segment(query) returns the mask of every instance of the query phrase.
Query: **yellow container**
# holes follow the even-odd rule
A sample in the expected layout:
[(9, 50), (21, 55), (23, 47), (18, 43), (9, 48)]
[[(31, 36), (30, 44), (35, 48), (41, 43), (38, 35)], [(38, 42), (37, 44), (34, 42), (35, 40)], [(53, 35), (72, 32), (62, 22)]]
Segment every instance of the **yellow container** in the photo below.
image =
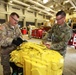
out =
[(31, 68), (32, 66), (30, 61), (28, 60), (24, 62), (23, 69), (23, 75), (31, 75)]
[(23, 68), (23, 74), (26, 75), (62, 75), (64, 61), (63, 57), (57, 52), (53, 50), (50, 50), (44, 47), (37, 44), (29, 43), (24, 43), (20, 48), (19, 46), (19, 51), (16, 51), (11, 54), (12, 57), (13, 55), (12, 60), (14, 62), (18, 64), (16, 65), (21, 65)]
[(46, 75), (47, 73), (46, 68), (47, 70), (46, 66), (34, 61), (29, 60), (25, 60), (24, 66), (23, 69), (23, 74), (26, 75)]

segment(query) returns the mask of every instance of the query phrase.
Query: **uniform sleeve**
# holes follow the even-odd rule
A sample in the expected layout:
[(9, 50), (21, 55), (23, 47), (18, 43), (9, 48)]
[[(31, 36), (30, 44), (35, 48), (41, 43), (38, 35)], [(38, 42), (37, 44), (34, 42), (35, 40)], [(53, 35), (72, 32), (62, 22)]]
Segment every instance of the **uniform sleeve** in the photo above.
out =
[(12, 44), (13, 38), (4, 36), (3, 35), (2, 46), (10, 46)]
[(2, 30), (0, 28), (0, 47), (2, 44), (2, 37), (3, 39), (2, 34)]
[(42, 39), (42, 42), (45, 43), (46, 43), (49, 37), (51, 37), (51, 36), (53, 29), (54, 28), (51, 28)]
[(6, 36), (6, 34), (4, 30), (0, 30), (0, 46), (6, 46), (11, 45), (11, 44), (13, 40), (13, 38)]
[(67, 30), (66, 29), (64, 36), (65, 37), (61, 39), (63, 39), (61, 42), (53, 44), (52, 46), (51, 44), (51, 49), (57, 50), (64, 49), (65, 49), (66, 45), (67, 47), (68, 42), (72, 36), (72, 29), (71, 28)]
[[(12, 35), (13, 36), (8, 36), (7, 34), (7, 30), (5, 29), (7, 29), (5, 25), (6, 24), (4, 24), (0, 26), (4, 28), (1, 30), (0, 31), (0, 45), (3, 46), (8, 46), (12, 44), (13, 39), (17, 38), (18, 37), (22, 38), (22, 34), (19, 28), (18, 27), (17, 25), (14, 29), (15, 29), (15, 34)], [(9, 35), (11, 35), (11, 33), (9, 31)]]
[(18, 26), (17, 24), (16, 29), (17, 37), (23, 38), (21, 31)]

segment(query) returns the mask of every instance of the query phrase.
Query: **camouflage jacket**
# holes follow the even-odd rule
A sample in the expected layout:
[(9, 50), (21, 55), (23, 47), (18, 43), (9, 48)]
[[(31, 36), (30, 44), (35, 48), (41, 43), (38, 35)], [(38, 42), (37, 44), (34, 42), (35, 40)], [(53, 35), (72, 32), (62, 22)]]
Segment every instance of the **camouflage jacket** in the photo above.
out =
[(7, 23), (3, 23), (0, 27), (2, 27), (2, 29), (0, 29), (0, 46), (10, 46), (13, 40), (14, 39), (18, 37), (21, 37), (22, 39), (22, 34), (18, 26), (19, 25), (14, 26), (14, 28), (8, 23), (10, 22), (5, 22)]
[(48, 40), (48, 37), (51, 37), (51, 49), (59, 51), (57, 50), (65, 50), (67, 46), (68, 42), (70, 39), (72, 35), (72, 31), (71, 27), (69, 27), (65, 22), (65, 24), (61, 26), (62, 25), (59, 25), (55, 24), (46, 34), (43, 38), (42, 41), (45, 42)]

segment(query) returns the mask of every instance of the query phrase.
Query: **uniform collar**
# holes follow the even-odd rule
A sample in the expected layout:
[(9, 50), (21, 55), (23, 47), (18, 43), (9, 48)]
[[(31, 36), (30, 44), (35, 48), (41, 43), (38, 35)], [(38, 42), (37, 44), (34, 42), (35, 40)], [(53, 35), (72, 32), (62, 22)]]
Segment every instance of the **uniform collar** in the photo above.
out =
[(60, 29), (61, 28), (62, 28), (66, 26), (66, 23), (62, 24), (64, 25), (58, 25)]
[(14, 29), (14, 25), (13, 27), (9, 22), (6, 22), (9, 28)]

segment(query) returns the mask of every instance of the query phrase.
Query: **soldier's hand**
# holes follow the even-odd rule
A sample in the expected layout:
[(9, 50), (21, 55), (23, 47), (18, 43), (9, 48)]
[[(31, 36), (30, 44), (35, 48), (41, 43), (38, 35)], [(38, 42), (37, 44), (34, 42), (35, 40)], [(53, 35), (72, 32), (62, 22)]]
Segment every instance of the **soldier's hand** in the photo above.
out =
[(50, 47), (50, 44), (45, 44), (48, 49), (50, 49), (51, 45)]
[(46, 46), (46, 47), (50, 49), (51, 46), (49, 46), (51, 45), (46, 43), (48, 42), (42, 42), (44, 41), (40, 42)]
[(19, 46), (21, 44), (17, 39), (13, 39), (12, 44), (17, 45), (15, 46)]
[(3, 26), (0, 26), (0, 30), (3, 30)]

